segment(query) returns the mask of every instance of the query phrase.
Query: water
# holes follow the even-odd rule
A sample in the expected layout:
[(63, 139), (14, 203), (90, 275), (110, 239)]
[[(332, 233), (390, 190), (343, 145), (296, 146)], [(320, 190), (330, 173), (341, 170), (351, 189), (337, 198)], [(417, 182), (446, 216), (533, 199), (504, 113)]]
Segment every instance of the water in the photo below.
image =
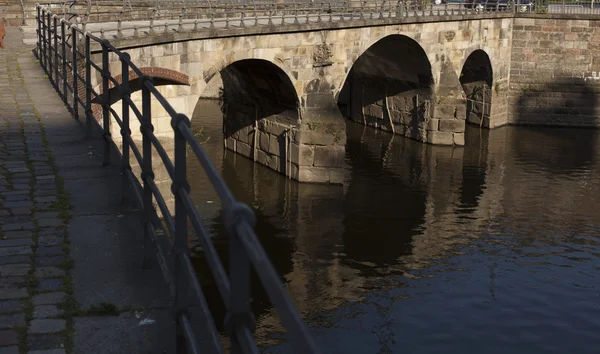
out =
[[(348, 122), (347, 173), (345, 186), (301, 185), (230, 152), (223, 152), (221, 115), (215, 102), (208, 101), (192, 121), (193, 129), (203, 128), (207, 150), (236, 197), (254, 207), (258, 217), (258, 235), (300, 312), (306, 320), (322, 353), (597, 353), (600, 344), (600, 179), (597, 170), (600, 148), (596, 130), (507, 127), (491, 131), (469, 128), (466, 148), (432, 147)], [(191, 160), (189, 173), (193, 196), (225, 263), (227, 246), (220, 205), (200, 167)], [(268, 353), (291, 353), (270, 305), (263, 294), (255, 290), (254, 310), (257, 317), (257, 339)], [(195, 251), (194, 261), (201, 281), (218, 319), (224, 313), (200, 251)]]

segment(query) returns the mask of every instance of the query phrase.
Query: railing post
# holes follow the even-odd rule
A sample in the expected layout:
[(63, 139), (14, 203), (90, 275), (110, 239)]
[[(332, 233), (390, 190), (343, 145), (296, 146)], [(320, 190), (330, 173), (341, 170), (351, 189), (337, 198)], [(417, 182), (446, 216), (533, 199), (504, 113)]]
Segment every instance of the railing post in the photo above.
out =
[(58, 57), (59, 59), (58, 46), (58, 26), (56, 14), (52, 16), (53, 20), (54, 44), (54, 58), (55, 68), (54, 66), (55, 71), (54, 76), (57, 89), (59, 89), (58, 84), (59, 86), (59, 64)]
[(175, 306), (176, 336), (176, 353), (184, 353), (188, 352), (185, 338), (178, 318), (182, 315), (188, 315), (188, 285), (185, 271), (183, 267), (183, 261), (185, 257), (189, 257), (189, 250), (187, 240), (188, 235), (187, 230), (187, 213), (183, 199), (180, 195), (182, 189), (188, 194), (190, 189), (187, 180), (186, 151), (186, 140), (179, 127), (180, 124), (185, 124), (189, 129), (190, 121), (184, 114), (179, 114), (171, 119), (172, 128), (174, 129), (175, 151), (174, 176), (172, 187), (172, 192), (175, 197), (175, 230), (173, 255), (174, 259)]
[(129, 100), (126, 98), (130, 98), (129, 71), (130, 55), (127, 53), (123, 53), (121, 57), (122, 68), (121, 72), (122, 78), (121, 86), (122, 92), (122, 127), (121, 131), (122, 145), (122, 203), (124, 205), (126, 192), (128, 184), (128, 178), (127, 171), (131, 171), (130, 160), (130, 151), (129, 138), (131, 134), (129, 112), (130, 114)]
[(92, 123), (94, 118), (93, 113), (91, 99), (92, 84), (91, 83), (91, 40), (89, 36), (85, 34), (85, 75), (86, 81), (85, 85), (86, 99), (86, 134), (88, 138), (92, 138)]
[(51, 82), (53, 81), (52, 52), (52, 44), (51, 23), (51, 14), (49, 11), (46, 16), (46, 22), (47, 34), (48, 50), (47, 54), (48, 64), (47, 73)]
[(41, 23), (41, 10), (40, 5), (36, 5), (37, 17), (37, 41), (38, 53), (38, 57), (40, 60), (41, 63), (42, 61), (42, 45), (41, 41), (42, 35), (41, 30), (42, 32)]
[(141, 77), (142, 89), (142, 120), (140, 128), (142, 135), (142, 150), (143, 160), (142, 169), (143, 191), (143, 211), (142, 220), (144, 228), (144, 239), (143, 252), (144, 256), (142, 266), (146, 268), (150, 259), (150, 255), (151, 239), (149, 226), (151, 222), (152, 209), (153, 209), (152, 201), (153, 197), (151, 187), (147, 179), (154, 179), (154, 174), (152, 168), (152, 143), (147, 133), (153, 132), (153, 128), (151, 118), (151, 91), (146, 87), (146, 83), (151, 80), (148, 76)]
[(61, 54), (62, 58), (61, 62), (62, 66), (62, 88), (63, 100), (65, 104), (68, 104), (67, 85), (67, 70), (66, 47), (66, 23), (64, 19), (61, 19)]
[(78, 79), (77, 56), (77, 49), (76, 51), (77, 43), (77, 31), (75, 26), (72, 26), (72, 61), (71, 66), (72, 64), (73, 82), (72, 86), (73, 88), (73, 112), (75, 120), (79, 120), (78, 105)]
[(229, 313), (226, 315), (225, 323), (228, 330), (231, 342), (231, 352), (234, 354), (242, 353), (242, 348), (237, 335), (237, 327), (248, 327), (253, 333), (255, 328), (255, 320), (250, 306), (251, 302), (250, 283), (251, 275), (250, 271), (251, 267), (251, 263), (244, 246), (237, 231), (237, 227), (241, 222), (246, 221), (254, 228), (256, 219), (254, 213), (249, 207), (242, 203), (236, 202), (230, 208), (227, 213), (226, 223), (229, 236), (229, 246), (230, 268), (229, 273), (231, 290), (230, 295)]
[(110, 105), (109, 84), (110, 71), (109, 68), (109, 53), (107, 41), (102, 41), (101, 45), (102, 47), (102, 101), (103, 123), (104, 150), (103, 163), (104, 167), (110, 165), (110, 138), (111, 134), (110, 129), (110, 113), (109, 109)]

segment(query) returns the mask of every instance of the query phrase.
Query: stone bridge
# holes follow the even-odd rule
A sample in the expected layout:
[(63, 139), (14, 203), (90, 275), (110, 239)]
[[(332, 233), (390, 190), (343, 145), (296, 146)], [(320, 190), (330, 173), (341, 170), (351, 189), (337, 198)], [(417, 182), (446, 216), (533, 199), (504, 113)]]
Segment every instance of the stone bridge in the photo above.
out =
[[(224, 117), (224, 144), (228, 148), (301, 182), (342, 183), (345, 148), (345, 118), (430, 144), (463, 146), (465, 122), (492, 128), (512, 123), (597, 125), (594, 106), (583, 121), (564, 109), (550, 121), (540, 121), (534, 113), (531, 123), (519, 113), (525, 108), (533, 111), (547, 100), (542, 93), (530, 100), (523, 100), (536, 76), (535, 70), (514, 70), (525, 66), (533, 69), (537, 60), (549, 70), (540, 71), (546, 83), (557, 78), (589, 82), (597, 63), (593, 52), (580, 54), (576, 74), (563, 67), (570, 48), (586, 48), (592, 32), (583, 28), (597, 23), (589, 19), (572, 20), (560, 15), (518, 15), (508, 12), (442, 15), (438, 12), (436, 16), (378, 17), (351, 21), (288, 21), (282, 16), (278, 26), (271, 18), (265, 26), (247, 26), (242, 19), (237, 24), (197, 32), (198, 22), (171, 31), (166, 21), (164, 31), (135, 29), (110, 33), (110, 29), (100, 31), (117, 47), (128, 52), (135, 63), (161, 86), (160, 91), (178, 111), (193, 117), (200, 97), (220, 98)], [(156, 134), (171, 136), (170, 117), (158, 104), (153, 104), (153, 120)], [(120, 74), (121, 65), (116, 56), (110, 56), (110, 71), (115, 76)], [(583, 104), (582, 100), (565, 97), (564, 106)], [(556, 90), (563, 93), (574, 92), (567, 83)], [(98, 47), (93, 59), (97, 63), (101, 62), (101, 53)], [(142, 103), (140, 92), (132, 94), (134, 101)], [(554, 57), (550, 59), (548, 46), (556, 47)], [(115, 98), (113, 108), (119, 112), (120, 104)], [(551, 44), (551, 36), (564, 42)], [(93, 79), (99, 89), (100, 74)], [(118, 129), (113, 129), (113, 136), (118, 136)], [(98, 34), (100, 26), (91, 29)]]

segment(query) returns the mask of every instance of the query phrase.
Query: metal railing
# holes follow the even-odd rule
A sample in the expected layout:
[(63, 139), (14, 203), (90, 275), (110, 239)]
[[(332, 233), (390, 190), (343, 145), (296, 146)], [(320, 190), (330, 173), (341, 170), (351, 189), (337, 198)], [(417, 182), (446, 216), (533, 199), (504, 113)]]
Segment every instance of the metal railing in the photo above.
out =
[[(250, 270), (254, 269), (288, 333), (288, 339), (298, 353), (316, 353), (316, 348), (305, 326), (287, 294), (276, 271), (259, 242), (254, 230), (255, 214), (249, 207), (235, 199), (190, 128), (190, 120), (184, 115), (176, 112), (156, 88), (151, 78), (144, 74), (131, 60), (129, 54), (119, 51), (108, 41), (85, 32), (74, 24), (37, 5), (37, 29), (38, 33), (37, 56), (49, 79), (73, 113), (75, 119), (79, 119), (79, 107), (84, 107), (87, 132), (90, 136), (95, 128), (100, 130), (104, 139), (104, 165), (110, 164), (111, 151), (118, 154), (123, 175), (123, 196), (131, 187), (134, 200), (142, 211), (146, 258), (151, 247), (155, 247), (161, 268), (174, 298), (177, 352), (224, 352), (214, 321), (190, 260), (188, 244), (188, 218), (202, 247), (220, 294), (227, 308), (225, 323), (233, 353), (259, 353), (253, 334), (254, 318), (250, 306)], [(188, 147), (200, 163), (221, 200), (226, 216), (226, 225), (229, 236), (229, 274), (227, 275), (189, 193), (190, 187), (186, 178), (186, 160)], [(174, 161), (172, 161), (153, 132), (152, 115), (152, 97), (169, 113), (174, 134)], [(175, 217), (171, 216), (165, 201), (154, 180), (153, 151), (158, 154), (172, 181), (171, 190), (175, 198)], [(190, 312), (193, 304), (189, 297), (190, 292), (195, 298), (195, 307), (200, 312), (204, 326), (200, 332), (191, 327)], [(131, 99), (130, 75), (141, 81), (142, 100), (141, 109)], [(142, 137), (141, 153), (131, 136), (130, 118), (140, 121)], [(118, 58), (121, 64), (121, 81), (117, 80), (109, 70), (109, 56)], [(111, 136), (111, 118), (120, 128), (122, 141), (121, 152)], [(102, 62), (98, 64), (91, 60), (91, 43), (101, 46)], [(111, 94), (117, 94), (122, 102), (122, 112), (116, 112), (110, 105)], [(132, 171), (131, 154), (141, 168), (140, 180)], [(101, 125), (94, 116), (93, 101), (101, 106)], [(92, 79), (99, 72), (101, 77), (99, 92), (94, 89)], [(165, 235), (155, 231), (163, 229), (162, 222), (165, 226)], [(153, 199), (162, 217), (162, 221), (153, 203)]]

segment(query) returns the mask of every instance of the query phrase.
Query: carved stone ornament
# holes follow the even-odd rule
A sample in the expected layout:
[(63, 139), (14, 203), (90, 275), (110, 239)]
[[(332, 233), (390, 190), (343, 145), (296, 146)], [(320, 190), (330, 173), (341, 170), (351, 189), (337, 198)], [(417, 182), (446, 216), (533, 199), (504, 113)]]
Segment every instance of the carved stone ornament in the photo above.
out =
[(332, 61), (330, 60), (332, 56), (332, 49), (333, 45), (329, 45), (324, 42), (316, 46), (313, 51), (313, 67), (327, 66), (332, 65)]

